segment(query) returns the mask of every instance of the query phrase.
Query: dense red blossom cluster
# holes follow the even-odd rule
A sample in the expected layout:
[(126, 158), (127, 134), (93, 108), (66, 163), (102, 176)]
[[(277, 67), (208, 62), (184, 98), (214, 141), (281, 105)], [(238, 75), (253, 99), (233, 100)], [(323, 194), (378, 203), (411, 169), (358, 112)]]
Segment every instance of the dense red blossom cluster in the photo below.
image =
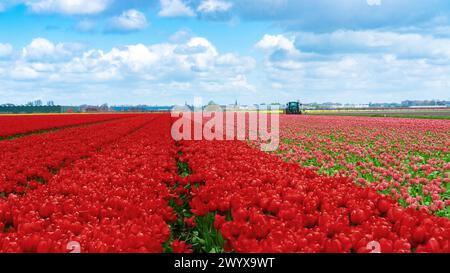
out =
[[(71, 242), (76, 242), (81, 246), (80, 252), (163, 252), (162, 244), (169, 239), (170, 234), (168, 222), (176, 220), (176, 216), (167, 201), (171, 198), (164, 181), (174, 181), (178, 175), (175, 161), (176, 147), (170, 136), (170, 117), (163, 115), (157, 115), (113, 123), (112, 131), (102, 130), (102, 139), (114, 131), (130, 133), (109, 145), (88, 159), (80, 160), (65, 168), (49, 180), (47, 185), (39, 187), (23, 196), (10, 195), (7, 199), (0, 200), (0, 230), (7, 228), (6, 233), (0, 233), (0, 251), (7, 252), (69, 252)], [(140, 123), (145, 125), (131, 134), (128, 130)]]
[(60, 168), (80, 158), (87, 157), (96, 152), (106, 145), (122, 137), (139, 128), (149, 121), (149, 117), (137, 116), (93, 125), (67, 129), (50, 133), (29, 136), (17, 139), (0, 141), (0, 193), (6, 195), (13, 192), (19, 194), (23, 193), (28, 189), (33, 189), (49, 180), (53, 174)]
[(15, 135), (25, 134), (30, 132), (47, 130), (77, 125), (86, 124), (127, 117), (128, 116), (132, 116), (132, 114), (91, 114), (69, 114), (67, 115), (22, 115), (0, 116), (0, 138)]
[[(401, 208), (396, 202), (370, 189), (358, 186), (350, 179), (342, 177), (324, 177), (294, 164), (285, 162), (273, 156), (248, 147), (245, 143), (234, 141), (196, 141), (182, 143), (183, 161), (188, 162), (196, 179), (204, 181), (204, 185), (192, 191), (191, 209), (198, 218), (212, 212), (217, 212), (215, 224), (226, 241), (226, 249), (239, 252), (369, 252), (368, 243), (372, 241), (380, 242), (382, 252), (450, 252), (450, 220), (430, 215), (422, 211)], [(231, 209), (232, 221), (226, 221), (226, 215)]]

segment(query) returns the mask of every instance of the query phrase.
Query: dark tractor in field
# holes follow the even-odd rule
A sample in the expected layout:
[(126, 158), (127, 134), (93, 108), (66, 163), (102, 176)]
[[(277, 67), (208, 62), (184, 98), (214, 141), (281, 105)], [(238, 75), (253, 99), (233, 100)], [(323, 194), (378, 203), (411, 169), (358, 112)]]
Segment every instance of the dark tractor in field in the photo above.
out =
[(302, 114), (300, 108), (300, 102), (296, 101), (298, 102), (289, 102), (286, 104), (285, 113), (285, 114), (292, 115), (298, 115)]

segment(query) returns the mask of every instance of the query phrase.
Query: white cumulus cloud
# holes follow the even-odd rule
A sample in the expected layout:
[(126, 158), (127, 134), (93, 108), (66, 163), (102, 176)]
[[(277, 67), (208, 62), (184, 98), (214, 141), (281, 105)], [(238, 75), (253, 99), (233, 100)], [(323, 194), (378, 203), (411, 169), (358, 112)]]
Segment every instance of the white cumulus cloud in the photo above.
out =
[(203, 0), (201, 4), (198, 6), (197, 11), (204, 13), (227, 12), (233, 5), (233, 3), (221, 0)]
[(44, 38), (35, 38), (30, 44), (23, 48), (22, 53), (22, 57), (30, 61), (52, 61), (50, 62), (59, 61), (63, 61), (73, 56), (72, 55), (76, 52), (80, 51), (83, 47), (82, 45), (74, 43), (67, 43), (69, 44), (61, 43), (56, 44)]
[(12, 45), (8, 44), (6, 44), (0, 43), (0, 57), (3, 57), (11, 55), (13, 51), (13, 49)]
[(37, 59), (46, 57), (50, 57), (55, 53), (56, 49), (55, 45), (53, 43), (46, 39), (42, 38), (36, 38), (28, 45), (23, 49), (23, 56), (26, 58)]
[(131, 84), (138, 90), (166, 90), (171, 93), (172, 89), (191, 91), (211, 92), (231, 90), (238, 91), (250, 91), (255, 89), (247, 80), (246, 74), (255, 69), (255, 61), (252, 57), (240, 56), (233, 53), (225, 53), (221, 54), (211, 42), (205, 38), (194, 36), (183, 42), (172, 43), (170, 42), (145, 45), (141, 43), (115, 47), (108, 51), (97, 49), (90, 49), (68, 55), (70, 43), (55, 43), (43, 38), (36, 38), (22, 50), (22, 56), (17, 56), (0, 63), (0, 71), (4, 71), (0, 77), (0, 81), (7, 82), (11, 86), (17, 86), (24, 82), (36, 81), (40, 83), (40, 87), (58, 92), (64, 86), (69, 89), (76, 86), (78, 91), (83, 86), (89, 89), (89, 84), (104, 84), (106, 89), (93, 91), (101, 95), (116, 88), (120, 89), (123, 84), (127, 90), (132, 89)]
[(16, 80), (33, 80), (38, 78), (39, 77), (39, 73), (28, 65), (24, 63), (17, 63), (14, 68), (10, 71), (10, 75), (11, 79)]
[(141, 30), (147, 28), (148, 24), (145, 14), (139, 11), (134, 9), (129, 10), (125, 11), (119, 16), (114, 17), (110, 19), (109, 24), (108, 22), (107, 30), (114, 31), (123, 31), (125, 32)]
[(195, 15), (194, 11), (181, 0), (160, 0), (161, 10), (157, 13), (161, 17), (191, 17), (195, 16)]
[(32, 12), (39, 13), (59, 13), (72, 15), (95, 14), (103, 12), (107, 8), (111, 1), (112, 0), (28, 0), (24, 2)]
[(258, 48), (265, 50), (281, 49), (292, 52), (292, 51), (296, 51), (293, 41), (289, 39), (282, 35), (270, 35), (266, 34), (255, 46)]
[(435, 37), (427, 34), (411, 33), (400, 33), (387, 31), (367, 30), (362, 31), (340, 30), (329, 33), (298, 33), (295, 40), (295, 46), (302, 51), (314, 52), (325, 55), (358, 53), (363, 54), (394, 54), (402, 58), (429, 58), (445, 60), (450, 60), (450, 39), (443, 37)]

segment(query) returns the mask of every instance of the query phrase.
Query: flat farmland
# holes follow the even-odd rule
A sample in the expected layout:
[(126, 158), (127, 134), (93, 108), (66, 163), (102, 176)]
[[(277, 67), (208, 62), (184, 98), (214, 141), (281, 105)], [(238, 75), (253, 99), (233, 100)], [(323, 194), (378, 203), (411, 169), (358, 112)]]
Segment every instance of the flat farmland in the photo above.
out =
[(5, 138), (17, 137), (23, 135), (37, 133), (41, 132), (42, 133), (46, 131), (80, 125), (85, 125), (110, 120), (122, 118), (134, 115), (132, 114), (51, 114), (33, 115), (26, 114), (22, 115), (0, 115), (0, 139)]
[[(75, 245), (80, 252), (211, 253), (235, 252), (244, 253), (277, 252), (332, 253), (370, 252), (369, 243), (378, 242), (381, 252), (450, 252), (450, 121), (440, 120), (328, 116), (280, 116), (280, 146), (275, 152), (264, 152), (254, 147), (259, 141), (221, 140), (174, 140), (170, 130), (176, 120), (168, 114), (121, 115), (106, 120), (100, 115), (90, 115), (88, 120), (81, 121), (82, 126), (65, 126), (73, 123), (72, 117), (55, 124), (41, 117), (26, 116), (17, 127), (38, 133), (0, 140), (0, 252), (71, 252)], [(13, 124), (7, 117), (1, 117), (0, 122)], [(46, 131), (41, 128), (55, 128), (64, 125), (59, 130)]]

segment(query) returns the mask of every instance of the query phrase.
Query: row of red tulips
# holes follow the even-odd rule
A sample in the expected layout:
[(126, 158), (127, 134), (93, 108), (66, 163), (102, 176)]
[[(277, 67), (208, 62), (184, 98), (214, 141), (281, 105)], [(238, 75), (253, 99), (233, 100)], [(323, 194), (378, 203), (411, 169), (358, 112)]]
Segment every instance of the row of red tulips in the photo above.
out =
[(430, 215), (423, 211), (401, 208), (391, 197), (383, 196), (372, 189), (358, 186), (351, 179), (343, 177), (322, 177), (312, 171), (249, 147), (245, 143), (236, 141), (198, 141), (182, 142), (182, 160), (188, 163), (196, 179), (205, 182), (202, 186), (192, 188), (190, 206), (193, 213), (199, 219), (210, 213), (216, 213), (215, 225), (225, 240), (225, 250), (241, 252), (369, 252), (373, 241), (381, 246), (381, 252), (450, 252), (450, 219)]
[(67, 115), (26, 115), (4, 116), (0, 116), (0, 138), (16, 135), (26, 134), (31, 132), (48, 130), (58, 128), (92, 123), (128, 117), (134, 115), (128, 114), (88, 114), (84, 115), (78, 114), (69, 114)]
[[(175, 157), (177, 149), (170, 135), (170, 117), (163, 115), (155, 115), (153, 120), (142, 128), (105, 147), (90, 158), (77, 161), (72, 165), (63, 169), (43, 186), (20, 197), (12, 194), (6, 199), (0, 201), (0, 231), (5, 228), (5, 232), (0, 234), (0, 252), (65, 252), (74, 245), (79, 245), (82, 252), (163, 252), (163, 242), (169, 241), (170, 231), (168, 223), (176, 220), (176, 214), (168, 204), (172, 196), (169, 192), (165, 182), (178, 180)], [(117, 123), (113, 129), (120, 131), (129, 124)], [(179, 242), (175, 240), (174, 247), (176, 251), (179, 246)], [(134, 119), (129, 119), (127, 123), (136, 125)], [(108, 131), (103, 131), (102, 138), (107, 136)]]
[(49, 180), (58, 169), (78, 159), (89, 156), (108, 144), (122, 137), (139, 128), (155, 117), (151, 116), (136, 116), (83, 127), (71, 128), (44, 134), (33, 135), (17, 139), (0, 141), (0, 194), (5, 196), (11, 193), (21, 194), (28, 190), (33, 189)]

